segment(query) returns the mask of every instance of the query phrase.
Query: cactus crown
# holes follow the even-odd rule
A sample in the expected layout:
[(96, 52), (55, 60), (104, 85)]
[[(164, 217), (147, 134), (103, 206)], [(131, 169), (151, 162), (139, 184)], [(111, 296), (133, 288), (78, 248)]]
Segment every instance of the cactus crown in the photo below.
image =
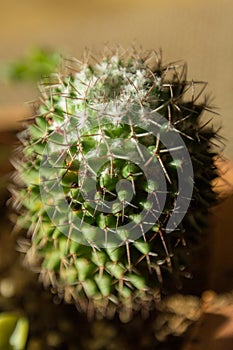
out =
[(201, 231), (207, 210), (217, 199), (210, 182), (218, 175), (213, 160), (216, 155), (212, 148), (215, 132), (210, 124), (203, 125), (201, 117), (207, 106), (206, 102), (199, 102), (198, 86), (205, 87), (204, 83), (189, 82), (186, 78), (186, 65), (176, 63), (163, 66), (159, 55), (153, 52), (145, 53), (132, 52), (122, 54), (117, 51), (97, 62), (73, 60), (72, 67), (66, 67), (62, 73), (54, 74), (41, 84), (41, 98), (37, 108), (37, 113), (20, 135), (22, 155), (16, 165), (15, 186), (12, 197), (19, 211), (17, 224), (27, 229), (31, 242), (26, 254), (30, 265), (39, 260), (41, 277), (46, 285), (52, 285), (67, 302), (74, 301), (78, 308), (92, 314), (111, 316), (118, 310), (122, 319), (128, 319), (134, 310), (149, 309), (160, 296), (162, 286), (172, 284), (184, 271), (191, 244)]

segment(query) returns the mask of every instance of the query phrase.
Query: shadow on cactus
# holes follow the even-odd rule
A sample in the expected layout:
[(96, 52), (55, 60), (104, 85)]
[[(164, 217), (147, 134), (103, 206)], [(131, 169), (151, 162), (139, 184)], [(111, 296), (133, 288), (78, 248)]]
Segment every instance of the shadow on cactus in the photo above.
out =
[(133, 313), (141, 310), (145, 313), (149, 312), (160, 298), (163, 291), (178, 285), (181, 278), (186, 273), (190, 252), (200, 236), (210, 206), (217, 202), (211, 183), (218, 173), (214, 163), (217, 153), (214, 147), (217, 135), (211, 123), (202, 121), (204, 111), (210, 112), (206, 100), (200, 101), (206, 83), (186, 80), (186, 65), (177, 63), (162, 65), (161, 56), (155, 52), (143, 53), (134, 51), (124, 52), (116, 51), (99, 60), (86, 59), (82, 62), (74, 59), (60, 72), (51, 76), (41, 84), (41, 98), (36, 106), (37, 113), (19, 136), (22, 145), (15, 159), (16, 172), (14, 177), (13, 202), (19, 214), (16, 226), (27, 229), (31, 244), (25, 255), (30, 266), (38, 266), (41, 278), (46, 286), (52, 286), (59, 296), (69, 302), (75, 302), (78, 309), (87, 313), (89, 317), (111, 317), (117, 312), (123, 321), (129, 320)]

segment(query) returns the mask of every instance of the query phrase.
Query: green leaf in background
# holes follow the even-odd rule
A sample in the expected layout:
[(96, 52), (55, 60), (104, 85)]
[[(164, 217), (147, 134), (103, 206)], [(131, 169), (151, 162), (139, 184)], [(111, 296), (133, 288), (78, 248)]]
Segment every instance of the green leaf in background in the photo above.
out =
[(7, 79), (15, 81), (35, 81), (39, 80), (44, 76), (48, 75), (53, 72), (56, 72), (61, 62), (61, 54), (52, 50), (36, 47), (30, 49), (27, 54), (23, 57), (15, 60), (6, 65), (6, 70), (5, 75)]
[(29, 329), (29, 323), (27, 318), (19, 316), (17, 313), (9, 312), (0, 313), (0, 350), (24, 350), (26, 345)]

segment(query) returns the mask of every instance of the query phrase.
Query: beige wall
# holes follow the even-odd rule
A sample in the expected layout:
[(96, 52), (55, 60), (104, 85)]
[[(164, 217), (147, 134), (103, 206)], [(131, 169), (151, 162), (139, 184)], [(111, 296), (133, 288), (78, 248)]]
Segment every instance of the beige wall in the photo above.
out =
[[(223, 134), (228, 139), (225, 153), (233, 160), (233, 118), (231, 106), (233, 95), (233, 0), (176, 0), (98, 0), (32, 0), (10, 1), (2, 0), (0, 7), (0, 61), (19, 56), (23, 54), (27, 48), (33, 45), (46, 45), (71, 54), (80, 56), (85, 47), (98, 50), (102, 48), (106, 42), (113, 44), (119, 43), (126, 47), (134, 42), (146, 49), (163, 49), (165, 62), (182, 59), (189, 63), (189, 79), (205, 80), (209, 82), (207, 90), (214, 98), (214, 105), (219, 106), (219, 111), (222, 116), (216, 118), (224, 124)], [(16, 89), (18, 95), (12, 93), (12, 87), (0, 85), (0, 108), (13, 103), (22, 103), (26, 100), (30, 100), (35, 92), (20, 88)]]

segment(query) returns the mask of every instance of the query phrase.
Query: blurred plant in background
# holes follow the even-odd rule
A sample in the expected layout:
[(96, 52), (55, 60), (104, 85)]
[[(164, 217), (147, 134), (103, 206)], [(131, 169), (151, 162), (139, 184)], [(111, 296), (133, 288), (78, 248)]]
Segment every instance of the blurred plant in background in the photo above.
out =
[(2, 64), (0, 70), (0, 79), (6, 81), (36, 81), (40, 80), (42, 76), (45, 76), (57, 70), (61, 62), (61, 54), (51, 49), (38, 47), (34, 47), (29, 49), (27, 53), (23, 57), (15, 59), (7, 63)]
[(26, 345), (29, 329), (29, 324), (28, 319), (13, 312), (2, 312), (0, 315), (0, 350), (24, 350)]

